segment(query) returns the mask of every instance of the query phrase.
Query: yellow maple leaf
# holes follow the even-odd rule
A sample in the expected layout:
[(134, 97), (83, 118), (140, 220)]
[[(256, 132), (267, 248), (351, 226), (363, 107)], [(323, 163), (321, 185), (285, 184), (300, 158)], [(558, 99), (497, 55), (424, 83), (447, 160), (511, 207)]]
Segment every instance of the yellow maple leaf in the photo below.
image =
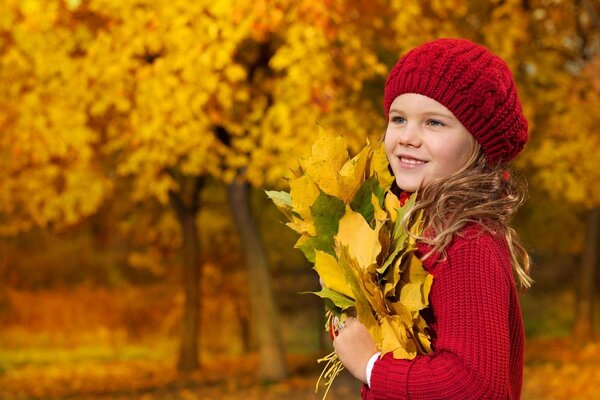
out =
[(365, 269), (375, 263), (378, 255), (381, 250), (381, 246), (378, 239), (378, 234), (381, 224), (374, 229), (372, 229), (361, 214), (354, 211), (347, 205), (345, 214), (340, 220), (338, 234), (334, 237), (336, 245), (339, 248), (344, 246), (348, 247), (350, 257), (357, 261), (360, 268)]
[(343, 137), (339, 136), (335, 137), (327, 133), (320, 129), (316, 140), (312, 147), (311, 157), (300, 161), (301, 166), (307, 175), (311, 177), (312, 179), (323, 192), (336, 197), (341, 198), (339, 178), (339, 171), (348, 159), (347, 145)]
[(410, 326), (412, 319), (413, 321), (413, 316), (409, 310), (399, 301), (391, 301), (387, 304), (390, 310), (390, 315), (394, 315), (399, 317), (401, 322), (406, 326)]
[(416, 346), (408, 336), (408, 333), (399, 316), (394, 315), (381, 318), (380, 323), (381, 341), (380, 350), (382, 354), (392, 352), (395, 358), (408, 359), (412, 359), (416, 356), (417, 352)]
[(375, 312), (381, 315), (389, 314), (388, 312), (383, 294), (378, 284), (376, 275), (362, 269), (361, 269), (356, 272), (365, 297)]
[(401, 265), (405, 259), (405, 255), (403, 254), (396, 259), (392, 265), (392, 267), (387, 269), (384, 277), (385, 279), (385, 283), (383, 287), (383, 292), (385, 296), (394, 297), (399, 283), (401, 278), (401, 272), (402, 274)]
[(373, 193), (371, 195), (371, 204), (373, 205), (374, 211), (374, 217), (376, 221), (383, 222), (387, 221), (388, 217), (388, 213), (383, 209), (381, 207), (379, 204), (379, 200), (376, 195)]
[(407, 283), (403, 285), (400, 294), (400, 301), (410, 312), (418, 311), (426, 307), (426, 304), (423, 303), (421, 288), (422, 284), (418, 282), (413, 283)]
[(364, 181), (365, 170), (369, 156), (369, 147), (367, 144), (361, 151), (361, 152), (351, 159), (347, 161), (342, 167), (339, 172), (338, 188), (337, 189), (340, 198), (346, 203), (350, 202)]
[(292, 216), (292, 221), (285, 224), (295, 231), (300, 234), (306, 234), (310, 236), (316, 236), (316, 229), (312, 220), (306, 221), (293, 215)]
[(306, 241), (310, 239), (310, 237), (308, 234), (304, 233), (305, 234), (301, 234), (301, 235), (297, 241), (294, 246), (294, 248), (300, 248)]
[(407, 283), (420, 283), (425, 282), (428, 272), (423, 268), (422, 263), (420, 259), (414, 255), (411, 255), (411, 259), (406, 271), (403, 276)]
[(428, 305), (428, 303), (429, 295), (433, 281), (433, 275), (429, 274), (427, 274), (427, 275), (421, 289), (423, 298), (424, 299), (426, 300)]
[(424, 333), (419, 331), (417, 334), (418, 344), (420, 344), (421, 350), (420, 350), (422, 354), (427, 354), (432, 352), (431, 343), (429, 337)]
[[(409, 232), (413, 235), (419, 235), (422, 231), (424, 222), (423, 218), (423, 214), (422, 209), (418, 214), (414, 222), (409, 228)], [(416, 238), (410, 235), (409, 235), (408, 239), (408, 243), (407, 247), (410, 248), (415, 249), (416, 247), (416, 242), (417, 242)]]
[(354, 299), (354, 295), (345, 278), (344, 277), (344, 272), (339, 265), (336, 259), (332, 255), (316, 249), (315, 254), (315, 263), (314, 268), (317, 272), (327, 288), (336, 291)]
[(319, 195), (319, 189), (309, 176), (304, 175), (298, 178), (290, 180), (290, 193), (293, 210), (299, 214), (304, 221), (308, 221), (312, 220), (312, 216), (310, 212), (310, 208)]
[(396, 210), (400, 208), (400, 202), (397, 196), (391, 192), (387, 192), (385, 196), (384, 203), (384, 207), (387, 212), (390, 216), (391, 221), (393, 224), (396, 220), (398, 214)]
[(380, 186), (386, 190), (391, 186), (395, 178), (390, 172), (388, 168), (389, 162), (385, 153), (384, 145), (382, 142), (379, 147), (373, 152), (370, 164), (370, 174), (376, 174)]

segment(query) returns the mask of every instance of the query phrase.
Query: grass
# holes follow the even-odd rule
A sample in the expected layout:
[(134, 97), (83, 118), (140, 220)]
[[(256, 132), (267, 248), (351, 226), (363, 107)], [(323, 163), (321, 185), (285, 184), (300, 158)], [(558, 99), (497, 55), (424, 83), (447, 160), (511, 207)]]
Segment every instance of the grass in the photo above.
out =
[(544, 292), (536, 293), (535, 288), (521, 297), (521, 304), (524, 322), (525, 332), (527, 338), (557, 338), (569, 336), (574, 322), (575, 297), (573, 291), (549, 292)]
[[(286, 309), (282, 317), (283, 336), (289, 352), (290, 378), (281, 383), (264, 385), (256, 379), (257, 355), (241, 352), (238, 321), (223, 299), (215, 299), (205, 309), (206, 315), (202, 339), (203, 370), (182, 375), (176, 368), (178, 314), (172, 310), (178, 307), (169, 291), (154, 290), (155, 298), (149, 299), (145, 290), (132, 288), (108, 293), (103, 289), (82, 288), (65, 292), (50, 292), (12, 293), (13, 313), (0, 317), (0, 398), (20, 400), (63, 399), (85, 400), (90, 399), (172, 399), (177, 400), (198, 399), (279, 399), (294, 400), (315, 399), (314, 386), (321, 367), (314, 361), (328, 350), (321, 350), (319, 308)], [(573, 319), (574, 296), (570, 292), (538, 293), (531, 291), (522, 296), (522, 306), (528, 341), (527, 346), (523, 400), (600, 398), (600, 389), (592, 383), (600, 380), (600, 345), (593, 343), (578, 347), (568, 336)], [(356, 399), (359, 385), (346, 374), (339, 377), (328, 396), (330, 400)]]
[(0, 348), (0, 373), (10, 370), (30, 366), (40, 367), (51, 365), (70, 365), (93, 362), (119, 362), (140, 360), (151, 361), (157, 361), (171, 358), (176, 349), (176, 343), (172, 340), (158, 340), (154, 343), (136, 344), (125, 344), (117, 346), (97, 345), (88, 345), (71, 348), (39, 346), (34, 345), (22, 348), (16, 348), (10, 349)]

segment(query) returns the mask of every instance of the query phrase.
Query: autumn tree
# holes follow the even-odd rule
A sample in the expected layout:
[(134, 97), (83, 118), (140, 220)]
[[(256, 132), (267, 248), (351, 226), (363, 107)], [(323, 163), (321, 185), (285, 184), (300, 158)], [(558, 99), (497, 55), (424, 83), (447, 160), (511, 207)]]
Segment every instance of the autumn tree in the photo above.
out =
[(345, 133), (357, 143), (363, 143), (369, 128), (364, 122), (374, 119), (371, 105), (360, 97), (362, 82), (384, 71), (375, 56), (364, 43), (374, 36), (359, 30), (362, 4), (335, 4), (320, 2), (254, 2), (255, 15), (268, 15), (254, 22), (255, 33), (243, 43), (235, 59), (247, 71), (245, 83), (249, 94), (249, 101), (236, 101), (231, 109), (230, 114), (217, 129), (224, 144), (228, 146), (230, 157), (226, 158), (231, 175), (228, 188), (231, 211), (241, 236), (249, 271), (248, 275), (252, 296), (254, 314), (257, 337), (265, 354), (261, 359), (269, 359), (269, 348), (277, 344), (277, 336), (268, 320), (276, 318), (275, 307), (269, 296), (270, 281), (266, 255), (249, 205), (249, 188), (279, 185), (289, 165), (313, 141), (317, 123)]
[(582, 237), (580, 267), (577, 273), (577, 290), (575, 334), (581, 341), (589, 340), (593, 333), (593, 306), (597, 290), (594, 283), (597, 279), (599, 263), (598, 249), (600, 245), (600, 178), (599, 159), (593, 150), (600, 147), (600, 139), (596, 131), (600, 118), (595, 111), (600, 105), (600, 5), (598, 1), (577, 0), (570, 2), (561, 2), (545, 5), (537, 2), (532, 5), (536, 22), (533, 26), (536, 45), (542, 64), (535, 65), (539, 97), (543, 102), (536, 124), (540, 136), (527, 161), (535, 170), (531, 182), (545, 188), (551, 198), (570, 205), (572, 211), (580, 215), (580, 233), (575, 235)]
[(85, 64), (77, 54), (77, 38), (72, 28), (59, 18), (60, 8), (58, 3), (30, 1), (3, 1), (0, 25), (0, 172), (0, 216), (2, 220), (0, 235), (16, 234), (34, 226), (69, 225), (94, 212), (110, 190), (111, 184), (97, 163), (95, 156), (96, 134), (87, 124)]
[[(182, 278), (186, 297), (178, 367), (187, 370), (198, 367), (198, 329), (201, 273), (199, 260), (197, 215), (200, 208), (200, 194), (207, 176), (231, 183), (233, 211), (242, 211), (239, 227), (253, 226), (247, 200), (247, 184), (258, 186), (278, 183), (286, 170), (286, 160), (293, 159), (313, 140), (317, 124), (334, 127), (338, 132), (346, 132), (356, 144), (362, 144), (374, 118), (371, 104), (360, 97), (361, 82), (384, 72), (375, 55), (363, 50), (374, 35), (355, 22), (364, 17), (363, 11), (327, 3), (301, 4), (291, 1), (214, 2), (144, 1), (129, 3), (102, 0), (30, 2), (8, 2), (10, 13), (2, 15), (2, 89), (10, 101), (2, 103), (2, 153), (7, 162), (3, 183), (10, 195), (2, 201), (3, 229), (11, 234), (32, 226), (56, 223), (68, 225), (94, 212), (111, 193), (113, 179), (125, 178), (131, 183), (129, 194), (134, 203), (154, 199), (177, 215), (182, 233)], [(278, 380), (285, 372), (276, 312), (269, 290), (268, 269), (255, 231), (242, 231), (248, 261), (261, 362), (261, 377)]]
[[(58, 19), (60, 4), (31, 1), (22, 2), (3, 0), (0, 5), (0, 111), (0, 236), (16, 235), (35, 226), (61, 228), (66, 227), (95, 212), (112, 188), (112, 184), (96, 160), (95, 146), (97, 139), (94, 131), (87, 126), (86, 94), (82, 89), (85, 85), (82, 71), (86, 67), (77, 53), (76, 39), (71, 28)], [(0, 282), (0, 299), (3, 293), (5, 282)]]
[[(113, 0), (4, 0), (0, 19), (0, 191), (1, 234), (16, 234), (33, 226), (68, 226), (94, 213), (105, 200), (114, 196), (116, 178), (128, 181), (128, 196), (134, 203), (153, 200), (178, 217), (182, 239), (182, 283), (186, 297), (178, 366), (186, 370), (198, 367), (198, 335), (201, 269), (197, 220), (202, 190), (208, 178), (227, 183), (232, 213), (237, 222), (246, 258), (262, 378), (279, 379), (285, 372), (275, 304), (270, 290), (269, 269), (248, 201), (248, 188), (280, 186), (290, 162), (305, 152), (314, 139), (317, 125), (346, 136), (352, 150), (362, 146), (366, 137), (376, 140), (385, 126), (380, 108), (383, 77), (399, 55), (420, 42), (442, 36), (463, 36), (484, 44), (505, 58), (515, 73), (531, 125), (532, 140), (518, 166), (532, 173), (532, 184), (548, 189), (549, 194), (593, 214), (598, 206), (598, 167), (588, 150), (598, 143), (593, 130), (598, 121), (592, 110), (598, 105), (598, 3), (591, 0), (554, 1), (371, 1), (220, 0), (216, 1), (152, 0), (121, 2)], [(593, 233), (586, 249), (593, 249)]]

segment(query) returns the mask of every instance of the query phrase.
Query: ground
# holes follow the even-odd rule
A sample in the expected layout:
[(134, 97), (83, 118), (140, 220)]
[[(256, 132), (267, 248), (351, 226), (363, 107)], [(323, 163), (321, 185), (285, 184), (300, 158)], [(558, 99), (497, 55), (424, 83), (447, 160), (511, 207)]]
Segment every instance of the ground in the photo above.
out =
[[(176, 372), (178, 314), (168, 310), (176, 310), (177, 297), (165, 290), (134, 289), (111, 291), (85, 288), (60, 291), (8, 291), (13, 311), (4, 313), (0, 325), (0, 400), (31, 400), (54, 399), (85, 400), (97, 399), (186, 400), (273, 400), (280, 399), (291, 400), (322, 399), (324, 388), (315, 394), (315, 385), (322, 367), (315, 361), (324, 355), (317, 349), (322, 327), (292, 312), (284, 325), (288, 328), (284, 333), (288, 346), (293, 348), (288, 356), (289, 378), (277, 383), (260, 382), (256, 377), (257, 355), (244, 355), (236, 330), (226, 329), (226, 320), (235, 325), (230, 314), (223, 313), (223, 305), (215, 304), (215, 312), (209, 316), (217, 324), (205, 325), (202, 369), (186, 374)], [(556, 312), (570, 308), (570, 298), (554, 295), (550, 298), (537, 296), (534, 303), (525, 297), (523, 304), (528, 335), (524, 373), (523, 400), (600, 399), (600, 341), (590, 338), (584, 343), (573, 340), (568, 334), (569, 319)], [(360, 385), (344, 372), (334, 382), (327, 396), (328, 400), (359, 399)], [(220, 355), (226, 347), (233, 352), (228, 355)], [(217, 343), (216, 337), (223, 338), (222, 343)]]
[[(214, 360), (205, 364), (201, 370), (187, 374), (177, 373), (173, 367), (174, 362), (168, 361), (135, 359), (81, 361), (68, 363), (26, 364), (0, 373), (0, 399), (65, 399), (78, 400), (101, 399), (131, 399), (154, 400), (162, 399), (185, 400), (191, 399), (232, 400), (273, 400), (278, 399), (293, 400), (320, 399), (324, 393), (323, 387), (317, 395), (314, 391), (320, 367), (312, 356), (291, 356), (288, 360), (291, 376), (284, 381), (277, 383), (261, 383), (255, 378), (256, 356), (246, 356), (237, 358)], [(600, 399), (600, 345), (594, 342), (576, 349), (567, 339), (536, 341), (529, 343), (524, 378), (523, 400)], [(335, 400), (359, 399), (359, 384), (346, 374), (341, 374), (334, 383), (326, 399)]]

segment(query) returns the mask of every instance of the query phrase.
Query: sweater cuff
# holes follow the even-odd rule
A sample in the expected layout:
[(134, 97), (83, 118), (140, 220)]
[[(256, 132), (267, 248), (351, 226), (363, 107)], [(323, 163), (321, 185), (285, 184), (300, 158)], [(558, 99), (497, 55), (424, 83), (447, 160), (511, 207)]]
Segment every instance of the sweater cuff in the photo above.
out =
[(367, 363), (366, 372), (367, 385), (371, 386), (370, 385), (371, 376), (375, 361), (378, 359), (381, 354), (382, 353), (378, 352), (374, 354), (373, 354)]
[(389, 353), (375, 363), (371, 372), (370, 386), (370, 390), (374, 398), (389, 398), (390, 393), (394, 394), (393, 399), (398, 400), (408, 399), (408, 376), (411, 362), (407, 360), (394, 359), (391, 353)]

